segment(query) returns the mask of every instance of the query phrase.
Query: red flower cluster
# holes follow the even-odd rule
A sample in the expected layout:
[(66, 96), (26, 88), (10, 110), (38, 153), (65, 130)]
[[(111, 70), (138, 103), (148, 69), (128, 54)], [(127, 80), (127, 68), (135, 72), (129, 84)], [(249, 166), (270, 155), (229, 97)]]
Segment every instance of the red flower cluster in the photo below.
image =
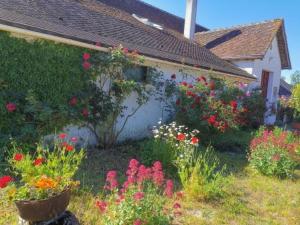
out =
[(135, 201), (139, 201), (143, 199), (144, 197), (144, 193), (142, 192), (138, 192), (133, 195), (133, 196), (135, 200)]
[(77, 105), (78, 100), (76, 96), (74, 96), (70, 99), (69, 104), (70, 106), (74, 106)]
[(109, 171), (107, 174), (106, 181), (106, 185), (103, 187), (107, 190), (110, 190), (111, 191), (118, 187), (118, 182), (116, 178), (117, 178), (117, 172), (112, 170), (113, 171)]
[(89, 115), (89, 110), (86, 108), (84, 108), (81, 113), (83, 117), (88, 117)]
[(43, 158), (39, 158), (35, 159), (35, 160), (33, 164), (36, 166), (42, 165), (42, 163), (46, 160)]
[(87, 61), (90, 59), (90, 54), (88, 53), (84, 53), (83, 56), (83, 60), (84, 60), (83, 64), (82, 64), (84, 69), (86, 70), (90, 69), (91, 65), (91, 63)]
[(21, 153), (16, 153), (14, 156), (14, 160), (17, 161), (21, 161), (23, 159), (24, 155)]
[(185, 134), (181, 133), (179, 133), (176, 138), (178, 141), (184, 141), (186, 137)]
[[(253, 151), (260, 145), (266, 146), (266, 150), (269, 146), (274, 146), (279, 148), (284, 149), (288, 152), (293, 155), (295, 154), (297, 148), (299, 147), (300, 143), (299, 141), (289, 141), (289, 132), (287, 131), (283, 131), (279, 134), (275, 135), (273, 131), (264, 130), (264, 131), (261, 136), (257, 137), (253, 139), (252, 140), (250, 144), (250, 150)], [(277, 155), (272, 158), (276, 161), (280, 160), (280, 156)]]
[(167, 197), (172, 198), (173, 196), (173, 191), (174, 185), (172, 180), (167, 180), (166, 182), (166, 186), (164, 192), (164, 193)]
[(106, 202), (102, 201), (98, 201), (100, 200), (96, 201), (96, 207), (98, 207), (101, 213), (104, 213), (106, 211), (107, 207), (108, 206)]
[(9, 176), (4, 176), (0, 178), (0, 188), (4, 188), (7, 187), (8, 184), (13, 181), (13, 178)]
[(8, 112), (13, 112), (17, 109), (16, 104), (15, 104), (11, 102), (10, 102), (6, 104), (6, 108)]

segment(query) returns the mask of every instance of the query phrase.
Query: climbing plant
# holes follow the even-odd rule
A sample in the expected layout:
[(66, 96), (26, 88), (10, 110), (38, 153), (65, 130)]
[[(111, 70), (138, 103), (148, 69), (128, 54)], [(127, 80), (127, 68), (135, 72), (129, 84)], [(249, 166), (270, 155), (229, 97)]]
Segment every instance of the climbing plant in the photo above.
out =
[[(129, 118), (133, 116), (143, 104), (147, 102), (150, 92), (146, 90), (146, 85), (150, 82), (152, 73), (148, 72), (146, 81), (137, 81), (132, 77), (126, 75), (129, 69), (138, 68), (137, 64), (142, 64), (143, 60), (136, 51), (130, 52), (122, 47), (110, 48), (108, 53), (91, 51), (77, 47), (64, 45), (42, 40), (33, 40), (15, 37), (5, 32), (0, 32), (0, 57), (5, 60), (0, 60), (0, 118), (0, 146), (2, 154), (12, 138), (20, 143), (33, 144), (45, 135), (57, 132), (68, 124), (75, 124), (88, 127), (92, 131), (103, 146), (110, 146), (115, 143), (123, 130)], [(136, 97), (136, 108), (129, 110), (123, 101), (133, 93)]]
[(27, 143), (33, 143), (39, 139), (39, 137), (60, 129), (66, 124), (71, 123), (74, 118), (68, 116), (68, 100), (73, 94), (79, 90), (83, 90), (84, 86), (82, 77), (83, 69), (81, 65), (83, 49), (42, 40), (27, 40), (23, 38), (17, 38), (6, 32), (0, 32), (0, 91), (0, 146), (2, 154), (11, 137), (20, 142)]

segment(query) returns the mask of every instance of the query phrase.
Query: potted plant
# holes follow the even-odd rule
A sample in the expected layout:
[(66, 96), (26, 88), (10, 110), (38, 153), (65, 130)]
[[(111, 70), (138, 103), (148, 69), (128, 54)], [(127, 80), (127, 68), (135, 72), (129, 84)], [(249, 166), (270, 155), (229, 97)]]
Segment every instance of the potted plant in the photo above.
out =
[(296, 129), (300, 130), (300, 84), (296, 84), (298, 85), (295, 85), (292, 91), (291, 101), (291, 105), (294, 109), (295, 110), (294, 114), (294, 118), (292, 126), (295, 130)]
[(15, 176), (15, 178), (7, 176), (0, 178), (0, 188), (4, 189), (5, 196), (10, 200), (14, 201), (21, 218), (32, 223), (33, 222), (47, 221), (56, 217), (65, 211), (69, 203), (71, 193), (71, 189), (80, 183), (72, 179), (79, 166), (84, 156), (84, 150), (75, 150), (75, 146), (77, 138), (68, 139), (67, 134), (60, 134), (52, 146), (45, 148), (42, 144), (37, 145), (36, 151), (33, 153), (28, 152), (24, 154), (19, 148), (14, 145), (11, 156), (8, 161), (12, 172)]

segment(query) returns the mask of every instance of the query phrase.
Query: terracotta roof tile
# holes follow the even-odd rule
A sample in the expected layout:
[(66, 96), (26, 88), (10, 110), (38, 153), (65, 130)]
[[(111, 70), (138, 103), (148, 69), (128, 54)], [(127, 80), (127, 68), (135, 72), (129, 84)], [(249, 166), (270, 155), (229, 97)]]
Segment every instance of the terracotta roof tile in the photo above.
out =
[(227, 60), (242, 59), (258, 59), (263, 58), (266, 52), (275, 36), (277, 36), (279, 47), (281, 60), (283, 69), (287, 69), (291, 67), (290, 63), (289, 54), (287, 47), (283, 20), (279, 19), (269, 21), (265, 21), (261, 23), (247, 25), (228, 28), (197, 33), (196, 36), (196, 41), (207, 48), (220, 57)]
[(58, 36), (64, 37), (89, 43), (96, 43), (98, 41), (107, 46), (115, 46), (120, 44), (132, 50), (136, 49), (144, 55), (160, 59), (179, 63), (184, 62), (189, 65), (198, 65), (203, 68), (250, 78), (254, 78), (250, 74), (221, 59), (195, 42), (190, 41), (175, 31), (166, 28), (161, 30), (145, 25), (126, 12), (99, 2), (91, 0), (0, 0), (0, 23)]

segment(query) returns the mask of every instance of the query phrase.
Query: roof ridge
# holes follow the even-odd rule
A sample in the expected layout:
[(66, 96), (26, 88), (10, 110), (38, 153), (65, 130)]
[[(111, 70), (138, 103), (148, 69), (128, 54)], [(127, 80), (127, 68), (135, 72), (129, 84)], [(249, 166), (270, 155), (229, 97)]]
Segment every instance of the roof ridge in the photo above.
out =
[[(135, 0), (142, 3), (148, 6), (156, 9), (162, 12), (175, 17), (179, 19), (185, 20), (184, 18), (169, 12), (153, 5), (144, 1), (145, 0)], [(196, 24), (196, 25), (204, 28), (208, 30), (209, 30), (208, 28), (201, 25), (197, 23)]]
[(210, 33), (214, 32), (227, 30), (236, 28), (247, 27), (259, 25), (267, 23), (282, 21), (281, 22), (283, 21), (283, 18), (276, 18), (274, 19), (268, 20), (264, 20), (260, 22), (255, 22), (246, 24), (242, 24), (228, 27), (221, 28), (217, 28), (206, 31), (197, 32), (196, 35), (206, 33)]

